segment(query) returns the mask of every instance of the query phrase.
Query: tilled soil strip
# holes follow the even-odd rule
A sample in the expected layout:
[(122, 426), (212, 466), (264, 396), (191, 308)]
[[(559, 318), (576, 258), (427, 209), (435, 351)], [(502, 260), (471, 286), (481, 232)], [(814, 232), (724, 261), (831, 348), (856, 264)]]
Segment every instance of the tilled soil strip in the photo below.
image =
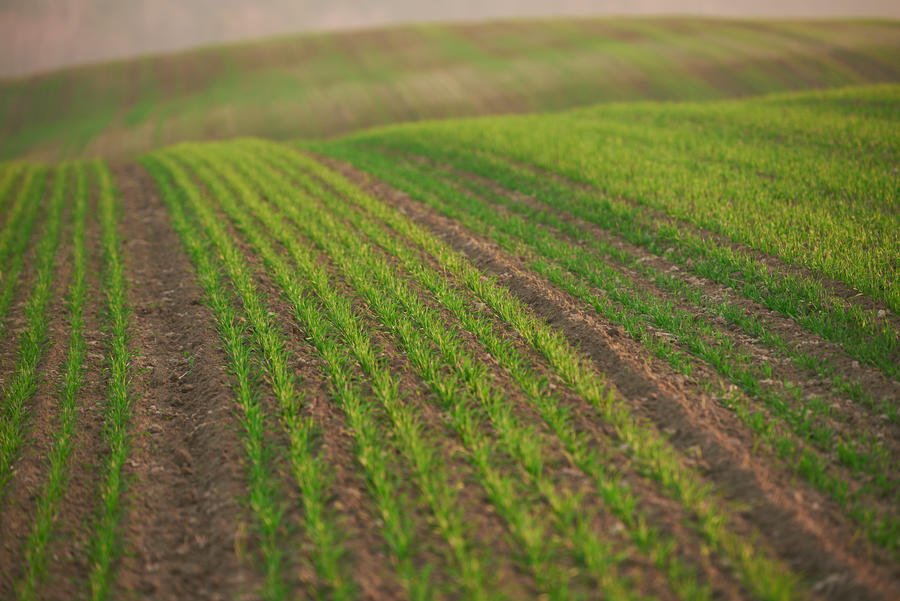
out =
[(254, 589), (258, 579), (244, 558), (238, 557), (237, 533), (248, 530), (249, 516), (240, 501), (246, 494), (243, 454), (228, 379), (223, 368), (227, 360), (219, 348), (213, 317), (201, 303), (202, 292), (150, 178), (137, 165), (118, 166), (114, 171), (123, 202), (121, 225), (126, 273), (129, 278), (129, 304), (133, 308), (129, 337), (135, 351), (132, 390), (134, 396), (133, 449), (125, 471), (131, 482), (123, 522), (125, 550), (115, 587), (123, 594), (128, 590), (157, 599), (241, 599)]
[[(709, 400), (698, 410), (688, 396), (704, 398), (695, 390), (680, 390), (655, 374), (648, 390), (647, 379), (640, 374), (650, 367), (640, 348), (624, 353), (620, 349), (634, 346), (609, 334), (611, 328), (581, 310), (578, 304), (519, 266), (516, 260), (506, 256), (493, 245), (465, 232), (456, 224), (396, 191), (345, 165), (329, 162), (355, 183), (431, 230), (482, 268), (501, 277), (503, 283), (540, 315), (559, 328), (610, 376), (622, 393), (640, 405), (636, 408), (663, 429), (675, 429), (671, 441), (682, 452), (699, 449), (712, 477), (727, 495), (747, 506), (746, 517), (797, 571), (806, 575), (819, 593), (831, 598), (891, 598), (900, 591), (896, 581), (895, 567), (879, 562), (865, 547), (854, 543), (855, 536), (838, 514), (811, 511), (803, 494), (790, 493), (796, 486), (751, 455), (752, 444), (741, 425), (725, 410)], [(664, 366), (652, 365), (652, 372), (667, 372)], [(684, 378), (672, 375), (672, 382), (683, 382)]]

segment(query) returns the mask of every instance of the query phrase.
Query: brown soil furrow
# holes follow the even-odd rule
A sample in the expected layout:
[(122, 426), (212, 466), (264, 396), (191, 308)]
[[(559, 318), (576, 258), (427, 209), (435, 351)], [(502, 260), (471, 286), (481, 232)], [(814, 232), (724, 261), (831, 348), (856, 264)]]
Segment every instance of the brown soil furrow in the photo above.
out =
[[(836, 431), (850, 434), (864, 432), (877, 438), (894, 454), (900, 452), (899, 426), (865, 408), (833, 389), (830, 382), (819, 377), (815, 372), (797, 366), (776, 349), (771, 349), (733, 325), (726, 324), (722, 319), (663, 290), (634, 269), (610, 262), (613, 268), (632, 281), (639, 290), (671, 303), (676, 309), (689, 313), (706, 315), (710, 325), (718, 331), (727, 334), (735, 344), (735, 350), (753, 358), (755, 364), (768, 364), (772, 369), (771, 386), (779, 386), (783, 382), (789, 382), (799, 387), (804, 395), (822, 397), (827, 401), (835, 415), (821, 419)], [(814, 335), (805, 333), (796, 323), (743, 298), (736, 297), (725, 287), (695, 276), (682, 276), (691, 286), (700, 290), (705, 298), (738, 306), (757, 317), (763, 316), (767, 326), (787, 341), (790, 346), (808, 353), (814, 347), (816, 356), (825, 358), (838, 368), (838, 373), (861, 384), (867, 392), (877, 399), (892, 399), (900, 396), (900, 382), (893, 381), (877, 369), (862, 367), (841, 351), (839, 347)], [(609, 232), (558, 211), (558, 216), (635, 257), (641, 262), (667, 273), (680, 272), (679, 268), (616, 237)], [(543, 210), (552, 210), (532, 198), (512, 193), (515, 200)], [(546, 227), (559, 239), (576, 246), (577, 242), (554, 228)], [(478, 178), (480, 184), (491, 185), (497, 193), (509, 193), (491, 182)], [(495, 205), (496, 211), (508, 216), (510, 212), (506, 207)]]
[(68, 316), (66, 295), (71, 278), (71, 226), (66, 226), (68, 213), (64, 211), (59, 246), (57, 250), (52, 295), (47, 311), (49, 318), (45, 351), (38, 365), (39, 378), (37, 391), (26, 402), (28, 416), (19, 457), (15, 460), (6, 495), (0, 499), (0, 591), (13, 589), (14, 581), (21, 576), (24, 558), (22, 553), (36, 513), (36, 505), (46, 480), (47, 468), (46, 458), (54, 442), (59, 423), (58, 416), (59, 387), (64, 373), (68, 346)]
[(119, 591), (136, 591), (148, 599), (230, 599), (248, 596), (259, 580), (238, 553), (238, 533), (248, 529), (249, 515), (239, 500), (246, 496), (242, 449), (233, 402), (223, 367), (227, 361), (219, 346), (213, 318), (201, 302), (202, 294), (191, 267), (148, 176), (139, 168), (130, 164), (114, 169), (123, 204), (121, 227), (126, 271), (129, 278), (130, 344), (136, 355), (131, 364), (133, 405), (131, 458), (126, 462), (126, 476), (130, 481), (123, 524), (125, 550), (115, 583)]
[(838, 510), (816, 493), (796, 484), (782, 472), (766, 464), (765, 458), (752, 454), (753, 444), (746, 429), (731, 414), (682, 377), (649, 358), (618, 329), (585, 312), (579, 303), (525, 270), (516, 261), (498, 249), (387, 186), (344, 166), (342, 173), (431, 230), (488, 272), (500, 275), (503, 283), (541, 316), (560, 329), (606, 373), (622, 393), (635, 404), (635, 410), (671, 434), (669, 439), (684, 455), (700, 454), (706, 472), (726, 495), (746, 508), (742, 513), (747, 525), (758, 529), (785, 560), (818, 587), (816, 591), (830, 598), (893, 598), (898, 592), (896, 568), (883, 563), (854, 534)]

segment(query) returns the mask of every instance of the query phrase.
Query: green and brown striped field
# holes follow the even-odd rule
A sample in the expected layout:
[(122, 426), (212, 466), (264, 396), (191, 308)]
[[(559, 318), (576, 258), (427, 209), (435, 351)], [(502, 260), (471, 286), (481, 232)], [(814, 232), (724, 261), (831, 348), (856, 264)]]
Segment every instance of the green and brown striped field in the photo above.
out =
[[(543, 113), (392, 125), (328, 140), (275, 141), (259, 137), (162, 145), (169, 135), (133, 147), (153, 151), (44, 164), (22, 160), (0, 163), (0, 595), (12, 599), (685, 600), (898, 599), (900, 590), (900, 104), (896, 53), (855, 67), (845, 53), (831, 57), (856, 79), (883, 79), (890, 83), (712, 101), (757, 90), (724, 85), (692, 102), (617, 102)], [(775, 35), (770, 25), (732, 23), (718, 34), (740, 46), (745, 35)], [(621, 37), (635, 22), (607, 22), (636, 62), (647, 39)], [(668, 22), (645, 24), (686, 53), (689, 36)], [(462, 29), (476, 46), (513, 44), (513, 37), (478, 37), (474, 26)], [(756, 81), (754, 68), (743, 63), (729, 81)], [(828, 24), (814, 24), (794, 43), (824, 35)], [(665, 67), (671, 80), (650, 77), (661, 89), (683, 78)], [(712, 46), (693, 40), (726, 73)], [(424, 116), (445, 110), (416, 101)], [(896, 24), (855, 24), (889, 32)]]

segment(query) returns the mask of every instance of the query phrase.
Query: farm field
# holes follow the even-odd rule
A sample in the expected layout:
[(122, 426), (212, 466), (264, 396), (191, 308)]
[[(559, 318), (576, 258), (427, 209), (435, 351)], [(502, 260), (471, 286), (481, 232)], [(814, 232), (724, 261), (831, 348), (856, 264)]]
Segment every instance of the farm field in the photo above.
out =
[(393, 125), (326, 141), (245, 139), (168, 145), (132, 159), (0, 163), (0, 597), (20, 599), (685, 599), (894, 599), (900, 597), (900, 346), (900, 211), (896, 171), (900, 156), (900, 85), (884, 84), (721, 101), (601, 104), (562, 112)]
[(729, 20), (692, 18), (506, 20), (479, 24), (401, 26), (340, 33), (310, 34), (95, 65), (0, 82), (0, 160), (26, 157), (43, 160), (132, 156), (175, 142), (250, 135), (279, 139), (328, 137), (374, 125), (433, 118), (565, 109), (599, 102), (645, 100), (708, 100), (805, 89), (894, 82), (900, 77), (897, 55), (900, 50), (900, 25), (892, 21), (860, 20), (826, 21)]

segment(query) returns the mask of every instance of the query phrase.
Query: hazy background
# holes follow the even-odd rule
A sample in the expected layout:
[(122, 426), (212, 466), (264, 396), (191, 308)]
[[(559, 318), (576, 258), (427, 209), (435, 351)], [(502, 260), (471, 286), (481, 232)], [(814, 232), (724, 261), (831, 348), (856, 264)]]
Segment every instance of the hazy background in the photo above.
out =
[(734, 16), (774, 16), (793, 17), (878, 16), (900, 18), (900, 0), (477, 0), (376, 0), (0, 0), (0, 76), (21, 75), (67, 65), (184, 48), (211, 43), (302, 31), (342, 29), (409, 21), (470, 20), (509, 16), (601, 14), (690, 14)]

